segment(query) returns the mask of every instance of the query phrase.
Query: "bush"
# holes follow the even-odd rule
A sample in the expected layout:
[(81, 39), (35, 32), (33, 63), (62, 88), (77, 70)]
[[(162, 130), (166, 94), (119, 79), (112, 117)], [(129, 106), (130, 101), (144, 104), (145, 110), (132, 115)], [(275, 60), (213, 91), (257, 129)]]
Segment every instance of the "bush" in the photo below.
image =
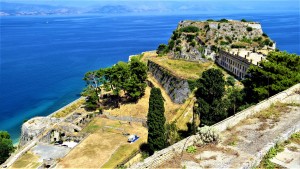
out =
[(263, 33), (262, 36), (267, 37), (269, 36), (265, 33)]
[(242, 18), (241, 22), (247, 22), (247, 20), (243, 19)]
[(187, 36), (187, 41), (189, 42), (193, 42), (192, 41), (195, 37), (195, 35), (187, 35), (186, 38)]
[(166, 53), (166, 52), (168, 48), (168, 46), (164, 44), (160, 44), (157, 49), (156, 52), (158, 54), (162, 54)]
[(168, 44), (169, 49), (172, 50), (174, 47), (175, 43), (173, 39), (171, 39)]
[(230, 76), (228, 76), (226, 80), (227, 84), (231, 86), (234, 86), (235, 85), (235, 81), (234, 77)]
[(231, 48), (245, 48), (246, 46), (239, 44), (233, 44), (232, 43)]
[(230, 22), (226, 19), (222, 19), (218, 21), (220, 22), (224, 22), (225, 23)]
[(221, 41), (220, 44), (223, 45), (229, 45), (229, 42), (223, 41)]
[(193, 41), (189, 44), (193, 47), (197, 46), (196, 45), (196, 42), (194, 41)]
[(181, 47), (177, 46), (176, 49), (176, 51), (181, 51)]
[(213, 128), (208, 126), (203, 126), (205, 127), (198, 128), (198, 133), (197, 131), (198, 137), (198, 142), (196, 143), (201, 144), (218, 143), (220, 141), (220, 137), (218, 132)]
[(188, 146), (186, 150), (188, 153), (195, 153), (197, 151), (196, 147), (192, 145), (193, 146)]
[(252, 31), (254, 29), (252, 27), (248, 27), (246, 28), (248, 32)]
[(192, 25), (181, 28), (180, 29), (181, 32), (195, 33), (199, 31), (199, 28), (195, 26), (190, 26)]
[(215, 20), (211, 19), (207, 19), (207, 22), (213, 22)]

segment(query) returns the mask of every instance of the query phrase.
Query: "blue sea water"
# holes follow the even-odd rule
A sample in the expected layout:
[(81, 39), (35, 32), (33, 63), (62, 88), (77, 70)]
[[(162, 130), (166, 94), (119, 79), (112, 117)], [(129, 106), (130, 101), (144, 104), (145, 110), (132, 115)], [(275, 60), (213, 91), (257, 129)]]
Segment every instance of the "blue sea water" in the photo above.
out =
[(197, 20), (205, 20), (210, 18), (217, 19), (225, 18), (238, 19), (247, 18), (245, 19), (261, 22), (263, 29), (271, 38), (277, 42), (277, 47), (281, 50), (285, 50), (292, 53), (300, 54), (300, 40), (299, 13), (297, 12), (273, 13), (255, 13), (215, 14), (165, 15), (143, 16), (31, 16), (1, 17), (0, 24), (1, 24), (0, 45), (1, 50), (0, 59), (0, 130), (8, 130), (16, 143), (20, 134), (20, 129), (22, 122), (35, 116), (41, 116), (49, 114), (79, 97), (79, 95), (84, 85), (82, 78), (85, 72), (113, 65), (119, 61), (127, 61), (129, 55), (138, 54), (144, 51), (156, 49), (159, 44), (167, 42), (172, 32), (176, 27), (179, 21), (188, 19)]

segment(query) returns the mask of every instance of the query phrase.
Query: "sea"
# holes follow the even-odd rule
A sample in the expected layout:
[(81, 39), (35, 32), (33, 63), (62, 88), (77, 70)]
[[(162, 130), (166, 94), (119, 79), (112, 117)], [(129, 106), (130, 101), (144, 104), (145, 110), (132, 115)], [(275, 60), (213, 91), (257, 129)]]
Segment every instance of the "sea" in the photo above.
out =
[(9, 131), (14, 143), (17, 143), (20, 136), (21, 126), (24, 121), (36, 116), (46, 116), (58, 109), (78, 98), (85, 84), (82, 79), (85, 72), (111, 66), (120, 61), (128, 61), (128, 56), (151, 50), (155, 50), (160, 43), (167, 43), (173, 31), (181, 20), (195, 20), (218, 19), (226, 18), (239, 20), (244, 18), (248, 20), (257, 21), (261, 23), (264, 31), (276, 42), (277, 48), (300, 55), (300, 22), (299, 11), (271, 12), (260, 12), (246, 13), (241, 11), (233, 13), (210, 13), (146, 15), (107, 15), (103, 16), (97, 15), (55, 16), (6, 16), (0, 18), (0, 50), (0, 130)]

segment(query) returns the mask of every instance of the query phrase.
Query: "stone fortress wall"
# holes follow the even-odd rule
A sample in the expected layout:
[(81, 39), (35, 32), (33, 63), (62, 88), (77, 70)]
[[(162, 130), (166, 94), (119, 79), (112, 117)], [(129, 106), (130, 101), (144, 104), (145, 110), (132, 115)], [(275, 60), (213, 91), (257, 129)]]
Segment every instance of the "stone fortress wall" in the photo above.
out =
[[(233, 116), (229, 117), (218, 123), (212, 126), (212, 127), (220, 132), (224, 131), (229, 128), (237, 124), (243, 120), (267, 108), (273, 104), (277, 102), (281, 101), (293, 95), (297, 92), (296, 96), (287, 101), (290, 102), (300, 103), (299, 90), (300, 92), (300, 82), (298, 84), (267, 99), (238, 113)], [(199, 137), (198, 135), (192, 135), (176, 143), (175, 144), (164, 149), (156, 152), (151, 156), (147, 158), (142, 162), (135, 164), (129, 168), (136, 168), (140, 169), (147, 168), (153, 168), (157, 167), (177, 154), (181, 154), (187, 147), (192, 145), (198, 141)], [(272, 147), (279, 141), (283, 141), (290, 137), (290, 135), (296, 132), (300, 131), (300, 125), (295, 123), (295, 126), (289, 130), (279, 136), (275, 140), (271, 140), (267, 147), (266, 147), (259, 152), (258, 153), (255, 160), (254, 158), (251, 163), (246, 163), (242, 164), (241, 168), (252, 168), (260, 162), (264, 155)]]
[(185, 102), (185, 101), (188, 97), (191, 91), (190, 92), (188, 81), (185, 79), (180, 78), (175, 76), (171, 74), (171, 72), (152, 61), (149, 60), (148, 63), (148, 69), (149, 71), (153, 76), (162, 86), (165, 90), (166, 92), (174, 103), (178, 103), (181, 104)]

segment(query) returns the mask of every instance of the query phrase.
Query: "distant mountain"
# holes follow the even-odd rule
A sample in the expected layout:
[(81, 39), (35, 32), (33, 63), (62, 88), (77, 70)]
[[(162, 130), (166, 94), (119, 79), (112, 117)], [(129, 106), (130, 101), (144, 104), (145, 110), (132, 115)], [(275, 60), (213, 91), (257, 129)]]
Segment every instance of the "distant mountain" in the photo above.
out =
[(258, 2), (248, 1), (219, 1), (221, 2), (213, 1), (145, 1), (114, 1), (108, 2), (102, 1), (96, 2), (98, 1), (83, 1), (82, 5), (78, 4), (73, 4), (61, 5), (64, 3), (56, 4), (57, 5), (49, 4), (28, 4), (5, 2), (0, 2), (0, 16), (9, 15), (57, 15), (80, 14), (122, 14), (133, 13), (142, 14), (146, 13), (150, 14), (167, 13), (179, 14), (183, 13), (187, 13), (216, 12), (231, 12), (246, 11), (251, 12), (264, 11), (268, 11), (299, 10), (299, 7), (293, 3), (285, 3), (284, 1), (280, 1), (272, 2), (272, 6), (270, 6), (269, 2), (264, 2), (256, 1)]
[(0, 16), (3, 15), (41, 15), (66, 14), (74, 14), (80, 12), (80, 10), (73, 7), (68, 7), (56, 6), (46, 5), (26, 4), (18, 3), (14, 3), (0, 2), (0, 7), (1, 5), (0, 12)]
[(106, 6), (102, 6), (97, 8), (93, 8), (87, 11), (90, 13), (94, 13), (109, 14), (127, 13), (129, 13), (134, 12), (131, 9), (123, 5), (104, 5)]

